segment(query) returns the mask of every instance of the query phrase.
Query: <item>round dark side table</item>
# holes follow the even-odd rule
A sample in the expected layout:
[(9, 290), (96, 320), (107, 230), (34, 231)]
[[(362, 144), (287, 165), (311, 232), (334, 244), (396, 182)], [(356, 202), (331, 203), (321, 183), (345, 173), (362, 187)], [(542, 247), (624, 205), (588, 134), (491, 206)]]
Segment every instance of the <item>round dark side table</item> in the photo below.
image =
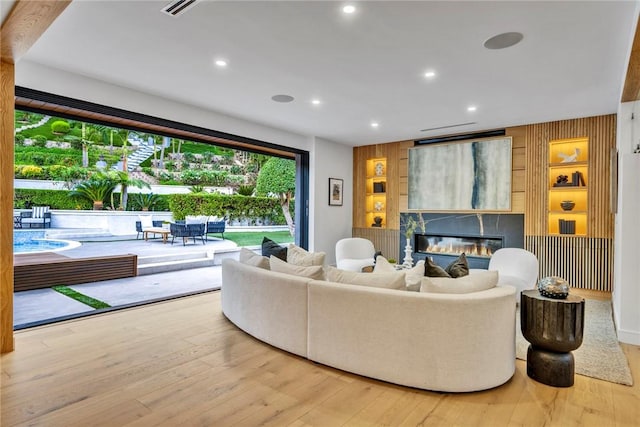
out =
[(557, 387), (571, 387), (574, 383), (574, 375), (575, 365), (572, 351), (580, 347), (583, 338), (585, 302), (583, 298), (571, 295), (564, 299), (553, 299), (541, 296), (538, 290), (529, 290), (521, 292), (520, 314), (521, 318), (521, 328), (524, 338), (531, 343), (527, 352), (527, 376), (541, 383)]

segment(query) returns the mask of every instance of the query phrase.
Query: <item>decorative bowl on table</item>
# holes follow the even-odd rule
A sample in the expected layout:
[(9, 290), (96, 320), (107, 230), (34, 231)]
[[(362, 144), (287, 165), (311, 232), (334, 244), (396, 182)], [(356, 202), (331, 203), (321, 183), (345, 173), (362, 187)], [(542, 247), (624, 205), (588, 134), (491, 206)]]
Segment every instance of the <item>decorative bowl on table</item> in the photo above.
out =
[(566, 299), (569, 294), (570, 287), (568, 282), (564, 279), (560, 277), (556, 276), (550, 276), (542, 278), (538, 282), (537, 287), (540, 294), (545, 297), (555, 299)]

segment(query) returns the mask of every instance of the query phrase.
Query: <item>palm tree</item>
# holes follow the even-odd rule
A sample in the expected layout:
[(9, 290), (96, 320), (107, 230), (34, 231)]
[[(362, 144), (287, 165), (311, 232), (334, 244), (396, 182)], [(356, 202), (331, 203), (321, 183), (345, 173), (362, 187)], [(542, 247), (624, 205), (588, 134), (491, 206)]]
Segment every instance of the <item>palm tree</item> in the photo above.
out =
[[(144, 188), (151, 189), (151, 187), (148, 183), (141, 179), (135, 178), (130, 177), (128, 172), (124, 171), (114, 171), (116, 170), (107, 172), (108, 178), (116, 184), (121, 186), (120, 210), (126, 210), (127, 206), (128, 198), (128, 187)], [(112, 201), (112, 207), (113, 205), (113, 199)]]
[(99, 176), (96, 174), (87, 180), (79, 183), (70, 191), (70, 196), (75, 197), (79, 197), (91, 200), (93, 203), (93, 210), (102, 210), (103, 208), (104, 200), (111, 196), (117, 184), (111, 180), (103, 176)]

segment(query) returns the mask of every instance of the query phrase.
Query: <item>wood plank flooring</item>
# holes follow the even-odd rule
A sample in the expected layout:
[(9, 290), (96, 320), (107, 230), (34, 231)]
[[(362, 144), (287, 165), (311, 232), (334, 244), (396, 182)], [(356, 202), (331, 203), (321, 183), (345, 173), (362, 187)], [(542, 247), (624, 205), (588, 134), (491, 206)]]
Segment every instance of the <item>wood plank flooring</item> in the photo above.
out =
[(577, 375), (572, 388), (552, 388), (527, 378), (525, 362), (518, 361), (516, 374), (507, 384), (489, 391), (458, 394), (430, 392), (402, 387), (354, 375), (323, 366), (266, 345), (240, 331), (221, 314), (219, 291), (197, 296), (16, 332), (16, 351), (2, 356), (1, 426), (253, 426), (262, 425), (285, 426), (521, 426), (631, 426), (640, 424), (640, 347), (623, 344), (637, 385), (628, 387)]

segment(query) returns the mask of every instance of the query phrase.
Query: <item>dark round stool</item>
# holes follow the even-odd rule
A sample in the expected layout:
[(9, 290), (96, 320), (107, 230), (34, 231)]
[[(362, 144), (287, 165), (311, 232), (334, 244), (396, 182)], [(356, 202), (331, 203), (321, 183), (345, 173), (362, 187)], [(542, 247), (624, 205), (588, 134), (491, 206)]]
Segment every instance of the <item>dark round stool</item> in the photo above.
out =
[(566, 299), (553, 299), (541, 296), (538, 290), (528, 290), (521, 293), (520, 313), (521, 319), (521, 329), (524, 337), (530, 344), (527, 354), (527, 375), (536, 381), (549, 385), (559, 387), (571, 387), (574, 383), (574, 358), (571, 352), (582, 345), (584, 322), (584, 299), (570, 294)]

